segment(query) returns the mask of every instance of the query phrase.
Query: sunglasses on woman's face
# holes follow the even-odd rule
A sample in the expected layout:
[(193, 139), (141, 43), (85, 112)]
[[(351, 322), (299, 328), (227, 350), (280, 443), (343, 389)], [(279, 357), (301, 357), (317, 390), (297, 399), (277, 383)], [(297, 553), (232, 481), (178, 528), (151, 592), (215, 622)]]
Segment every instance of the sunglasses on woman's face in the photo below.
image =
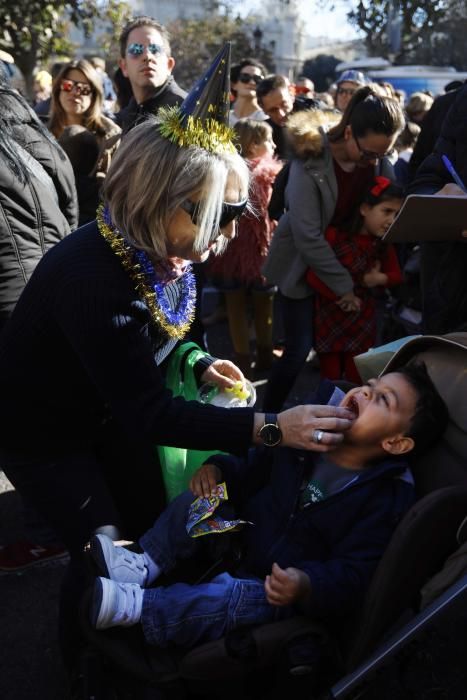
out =
[[(221, 215), (218, 226), (215, 232), (217, 237), (219, 228), (221, 229), (231, 222), (241, 217), (248, 203), (248, 198), (242, 201), (237, 203), (223, 202)], [(193, 224), (198, 225), (200, 218), (200, 212), (199, 203), (186, 199), (180, 205), (183, 210), (188, 213)]]
[(92, 87), (87, 83), (70, 79), (63, 79), (60, 83), (60, 90), (66, 92), (73, 92), (79, 95), (88, 96), (92, 94)]
[(241, 83), (246, 84), (253, 82), (257, 85), (263, 80), (263, 76), (261, 76), (254, 74), (244, 73), (240, 73), (238, 79)]
[(127, 54), (133, 57), (137, 57), (141, 56), (144, 52), (145, 48), (147, 49), (147, 52), (153, 55), (157, 55), (164, 52), (164, 47), (156, 43), (150, 43), (146, 45), (139, 43), (131, 43), (127, 48)]

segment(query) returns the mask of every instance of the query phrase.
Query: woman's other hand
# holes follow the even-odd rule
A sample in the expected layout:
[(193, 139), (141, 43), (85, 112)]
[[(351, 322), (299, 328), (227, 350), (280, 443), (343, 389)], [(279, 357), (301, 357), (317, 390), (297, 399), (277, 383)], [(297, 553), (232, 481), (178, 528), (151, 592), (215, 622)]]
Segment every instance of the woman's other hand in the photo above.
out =
[(320, 452), (326, 452), (335, 448), (343, 441), (345, 431), (351, 428), (356, 416), (346, 408), (326, 405), (299, 405), (279, 413), (277, 420), (282, 433), (282, 445), (298, 449), (305, 449)]
[(221, 389), (232, 388), (237, 381), (245, 382), (245, 378), (240, 369), (232, 362), (228, 360), (217, 359), (207, 368), (201, 377), (202, 382), (209, 382), (217, 385)]

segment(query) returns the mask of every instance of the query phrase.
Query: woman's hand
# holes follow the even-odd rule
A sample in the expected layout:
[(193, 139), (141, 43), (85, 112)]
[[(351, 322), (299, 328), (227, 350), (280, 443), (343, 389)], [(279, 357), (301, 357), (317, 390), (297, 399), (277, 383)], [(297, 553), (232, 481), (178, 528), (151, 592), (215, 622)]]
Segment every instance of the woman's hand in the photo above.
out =
[(356, 416), (347, 408), (323, 405), (301, 405), (286, 410), (280, 413), (277, 418), (282, 434), (282, 445), (298, 449), (304, 449), (319, 452), (326, 452), (335, 448), (343, 441), (345, 431), (351, 428)]
[(228, 360), (217, 359), (207, 368), (201, 377), (202, 381), (216, 384), (220, 389), (231, 388), (235, 385), (235, 382), (240, 381), (245, 382), (245, 378), (240, 369), (232, 362)]
[(335, 303), (345, 312), (350, 312), (359, 311), (361, 307), (361, 302), (360, 298), (355, 295), (353, 291), (347, 293), (338, 299)]
[(207, 463), (201, 466), (192, 476), (189, 484), (189, 488), (195, 496), (199, 497), (201, 496), (207, 498), (211, 496), (216, 487), (222, 480), (222, 474), (219, 468), (212, 464)]
[(467, 195), (465, 191), (460, 188), (457, 184), (451, 182), (444, 185), (440, 190), (435, 193), (435, 196), (459, 196), (466, 197)]
[(307, 596), (311, 593), (311, 584), (308, 575), (303, 571), (294, 567), (289, 567), (283, 570), (277, 563), (273, 563), (271, 574), (266, 577), (264, 586), (267, 600), (271, 605), (280, 606), (290, 605), (297, 602)]

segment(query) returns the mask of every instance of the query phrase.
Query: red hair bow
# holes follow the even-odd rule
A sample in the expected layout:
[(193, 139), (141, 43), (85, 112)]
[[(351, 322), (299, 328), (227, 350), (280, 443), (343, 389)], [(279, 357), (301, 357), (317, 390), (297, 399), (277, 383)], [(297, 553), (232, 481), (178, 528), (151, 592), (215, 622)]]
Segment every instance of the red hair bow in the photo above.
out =
[(391, 184), (391, 180), (385, 177), (381, 176), (376, 176), (375, 179), (376, 184), (370, 189), (370, 193), (376, 197), (380, 196), (382, 192), (388, 188)]

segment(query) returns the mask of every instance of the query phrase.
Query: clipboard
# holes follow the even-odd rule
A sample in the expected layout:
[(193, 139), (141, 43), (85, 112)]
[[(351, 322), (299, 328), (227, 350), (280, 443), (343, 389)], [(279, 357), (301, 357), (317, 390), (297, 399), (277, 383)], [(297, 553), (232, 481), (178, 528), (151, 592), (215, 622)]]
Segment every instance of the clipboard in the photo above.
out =
[(462, 235), (462, 231), (467, 230), (467, 197), (453, 196), (418, 195), (414, 194), (407, 197), (396, 218), (382, 239), (383, 241), (391, 243), (398, 242), (418, 242), (431, 241), (435, 242), (452, 241), (467, 241)]

